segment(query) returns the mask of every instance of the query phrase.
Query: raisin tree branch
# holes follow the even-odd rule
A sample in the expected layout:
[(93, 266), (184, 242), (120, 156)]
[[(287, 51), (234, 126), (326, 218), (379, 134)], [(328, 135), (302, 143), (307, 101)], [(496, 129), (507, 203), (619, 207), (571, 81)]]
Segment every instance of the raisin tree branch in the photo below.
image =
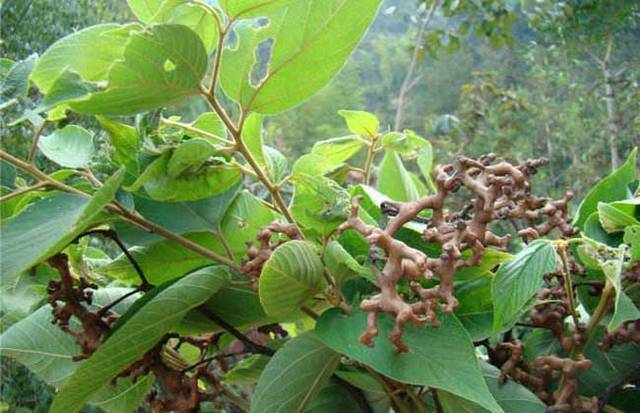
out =
[[(196, 243), (184, 237), (146, 219), (138, 213), (131, 212), (121, 207), (114, 202), (111, 202), (105, 207), (107, 210), (120, 216), (125, 220), (149, 232), (155, 233), (163, 237), (173, 241), (201, 255), (214, 261), (228, 266), (235, 271), (239, 271), (240, 267), (236, 262)], [(56, 180), (50, 177), (32, 165), (13, 156), (4, 151), (0, 150), (0, 159), (4, 159), (31, 176), (41, 181), (45, 182), (51, 187), (62, 191), (90, 197), (91, 195)]]
[(15, 197), (23, 194), (41, 189), (49, 186), (49, 182), (42, 182), (42, 181), (33, 185), (19, 188), (12, 192), (4, 196), (0, 197), (0, 202), (4, 202)]

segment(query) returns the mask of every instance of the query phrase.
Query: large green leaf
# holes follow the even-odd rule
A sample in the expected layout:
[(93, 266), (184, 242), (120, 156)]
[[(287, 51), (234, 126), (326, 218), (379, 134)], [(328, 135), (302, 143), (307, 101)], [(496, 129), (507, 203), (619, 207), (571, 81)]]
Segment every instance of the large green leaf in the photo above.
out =
[(548, 241), (538, 240), (528, 245), (511, 260), (506, 262), (501, 265), (494, 279), (492, 287), (494, 310), (493, 330), (497, 333), (513, 324), (537, 291), (543, 286), (543, 274), (553, 272), (556, 267), (556, 255), (554, 245)]
[(263, 116), (253, 113), (246, 118), (242, 131), (242, 140), (254, 159), (260, 167), (264, 169), (267, 166), (265, 156), (263, 151), (262, 128)]
[(40, 138), (38, 142), (38, 147), (46, 157), (63, 167), (74, 168), (86, 168), (95, 152), (92, 135), (85, 129), (76, 125), (67, 125), (65, 128), (55, 130), (52, 134)]
[[(238, 41), (237, 49), (226, 49), (222, 61), (221, 81), (225, 92), (246, 110), (272, 114), (288, 109), (300, 103), (326, 85), (340, 69), (367, 29), (374, 17), (380, 0), (365, 0), (357, 2), (347, 2), (340, 0), (305, 0), (293, 2), (277, 14), (267, 15), (271, 20), (270, 26), (258, 30), (247, 24), (237, 27)], [(254, 52), (260, 41), (274, 39), (266, 74), (256, 86), (251, 80), (250, 75), (256, 59)]]
[(316, 331), (321, 340), (332, 349), (368, 366), (389, 378), (403, 382), (431, 387), (449, 392), (473, 402), (492, 412), (503, 412), (490, 393), (483, 379), (471, 339), (455, 316), (442, 314), (437, 315), (442, 324), (439, 328), (427, 327), (415, 327), (407, 323), (404, 328), (403, 339), (410, 348), (408, 352), (398, 353), (388, 338), (394, 324), (393, 319), (386, 314), (378, 314), (378, 323), (379, 335), (375, 340), (373, 349), (359, 343), (358, 338), (367, 326), (367, 314), (361, 311), (354, 311), (350, 317), (335, 309), (324, 312), (316, 324)]
[[(492, 394), (505, 413), (544, 413), (546, 410), (546, 405), (529, 390), (525, 387), (511, 380), (502, 385), (498, 381), (500, 374), (500, 370), (493, 366), (486, 363), (482, 363), (482, 372), (485, 380)], [(487, 410), (460, 397), (444, 391), (438, 391), (438, 397), (444, 411), (444, 413), (486, 413)]]
[(324, 283), (323, 270), (323, 264), (313, 244), (307, 241), (298, 241), (294, 240), (285, 243), (276, 249), (263, 267), (259, 280), (259, 290), (260, 300), (266, 313), (273, 316), (286, 315), (293, 311), (306, 300), (321, 290)]
[(303, 173), (313, 176), (325, 175), (346, 165), (343, 163), (354, 156), (364, 145), (364, 141), (360, 137), (353, 135), (329, 139), (317, 142), (313, 147), (311, 153), (302, 156), (294, 163), (293, 170), (295, 174)]
[(297, 413), (304, 412), (328, 381), (338, 365), (340, 355), (329, 348), (311, 331), (292, 339), (279, 349), (269, 362), (260, 377), (253, 396), (251, 409), (251, 413), (274, 413), (278, 412)]
[(187, 26), (199, 35), (207, 50), (211, 50), (216, 43), (218, 36), (218, 28), (214, 17), (201, 5), (192, 3), (187, 0), (128, 0), (127, 2), (138, 19), (143, 22), (150, 25), (162, 23), (173, 24), (181, 24)]
[[(164, 240), (142, 247), (134, 247), (129, 251), (141, 268), (151, 284), (158, 285), (181, 276), (195, 269), (212, 263), (211, 259), (205, 257), (173, 241)], [(134, 267), (126, 256), (121, 255), (108, 264), (98, 268), (97, 272), (117, 279), (126, 283), (135, 284), (139, 282), (139, 277)], [(188, 240), (220, 254), (224, 254), (224, 249), (217, 236), (209, 232), (200, 232), (184, 235)]]
[[(24, 319), (15, 324), (0, 336), (0, 350), (4, 356), (13, 358), (28, 368), (41, 379), (50, 385), (58, 387), (64, 383), (68, 378), (83, 362), (72, 361), (73, 356), (79, 354), (80, 350), (71, 335), (65, 333), (57, 326), (52, 323), (52, 308), (48, 305), (42, 307)], [(121, 379), (115, 385), (107, 384), (99, 389), (88, 402), (103, 409), (108, 413), (119, 413), (134, 410), (143, 400), (153, 382), (152, 377), (145, 377), (134, 383), (127, 379)], [(94, 294), (94, 301), (96, 305), (104, 305), (127, 293), (130, 289), (120, 288), (98, 289)], [(112, 309), (114, 313), (121, 314), (135, 298), (124, 301)]]
[[(223, 193), (197, 201), (185, 202), (159, 202), (146, 198), (134, 196), (135, 210), (149, 220), (160, 225), (173, 232), (180, 234), (202, 231), (220, 232), (221, 223), (227, 210), (236, 197), (241, 185), (235, 185)], [(141, 230), (127, 224), (116, 224), (116, 228), (119, 235), (125, 242), (135, 245), (141, 245), (156, 241), (163, 240), (161, 236)]]
[(210, 165), (206, 164), (191, 170), (187, 170), (178, 175), (174, 175), (180, 167), (171, 168), (173, 159), (180, 158), (184, 155), (177, 151), (172, 154), (166, 153), (154, 160), (128, 189), (133, 192), (143, 187), (149, 196), (154, 200), (167, 202), (194, 201), (210, 197), (222, 193), (235, 185), (240, 181), (241, 175), (240, 169), (235, 165), (224, 162)]
[(95, 393), (95, 389), (107, 384), (121, 371), (139, 358), (177, 325), (187, 312), (206, 301), (224, 284), (227, 278), (226, 270), (219, 267), (209, 267), (202, 270), (189, 274), (161, 292), (141, 308), (123, 325), (118, 329), (99, 347), (97, 351), (76, 370), (60, 389), (51, 407), (51, 413), (71, 413), (80, 410), (85, 402)]
[(82, 113), (109, 115), (127, 115), (145, 111), (176, 103), (187, 97), (200, 93), (200, 83), (207, 68), (207, 54), (200, 38), (185, 25), (157, 25), (140, 32), (132, 32), (123, 54), (123, 60), (117, 60), (109, 70), (107, 89), (92, 94), (86, 99), (79, 100), (70, 104), (71, 108)]
[(116, 24), (100, 24), (73, 33), (57, 41), (40, 57), (31, 75), (31, 79), (41, 91), (47, 94), (57, 78), (65, 71), (71, 71), (75, 72), (88, 81), (99, 81), (107, 79), (107, 74), (112, 63), (122, 57), (128, 38), (128, 30), (133, 29), (135, 25), (123, 26)]
[(630, 195), (628, 185), (637, 179), (636, 172), (636, 166), (637, 148), (635, 148), (622, 166), (600, 181), (592, 188), (583, 200), (578, 208), (578, 211), (574, 219), (573, 224), (582, 228), (587, 219), (592, 213), (597, 211), (598, 202), (610, 202), (625, 199)]
[(0, 227), (0, 249), (4, 257), (11, 257), (11, 259), (2, 259), (2, 278), (11, 278), (30, 268), (57, 253), (92, 224), (93, 220), (100, 212), (113, 198), (124, 176), (124, 170), (120, 170), (105, 182), (103, 186), (90, 198), (74, 194), (61, 193), (35, 202), (20, 214), (8, 220), (4, 221)]
[(379, 175), (377, 182), (376, 189), (396, 201), (411, 201), (419, 198), (419, 192), (410, 175), (406, 169), (399, 154), (394, 151), (387, 151), (384, 156), (380, 166)]

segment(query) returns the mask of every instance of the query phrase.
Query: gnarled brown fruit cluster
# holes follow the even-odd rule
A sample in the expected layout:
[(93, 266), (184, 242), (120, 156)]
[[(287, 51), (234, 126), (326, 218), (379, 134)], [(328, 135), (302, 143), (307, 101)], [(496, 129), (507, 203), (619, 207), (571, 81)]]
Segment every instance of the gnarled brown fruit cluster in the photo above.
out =
[[(416, 325), (438, 325), (436, 311), (439, 304), (443, 312), (452, 312), (458, 304), (453, 286), (455, 272), (462, 267), (478, 265), (487, 246), (506, 249), (510, 241), (509, 236), (501, 237), (491, 231), (490, 224), (502, 220), (520, 220), (527, 226), (518, 233), (527, 241), (549, 234), (555, 227), (564, 235), (572, 235), (576, 230), (569, 225), (567, 205), (572, 196), (570, 192), (561, 200), (533, 196), (530, 180), (539, 167), (547, 163), (545, 159), (531, 160), (515, 166), (490, 154), (474, 159), (460, 156), (454, 164), (439, 165), (436, 169), (436, 193), (411, 202), (385, 202), (380, 208), (393, 215), (385, 229), (365, 224), (359, 217), (360, 198), (353, 198), (351, 214), (347, 221), (338, 228), (340, 232), (352, 229), (365, 236), (373, 250), (380, 249), (385, 253), (386, 261), (383, 270), (373, 269), (381, 293), (361, 303), (361, 308), (369, 313), (367, 329), (360, 338), (362, 343), (372, 346), (372, 339), (377, 335), (376, 312), (390, 313), (397, 322), (389, 337), (398, 351), (407, 351), (408, 347), (401, 339), (404, 324), (408, 321)], [(404, 224), (412, 220), (425, 221), (426, 227), (422, 236), (425, 241), (441, 244), (442, 253), (439, 257), (433, 258), (393, 237)], [(473, 196), (472, 202), (458, 210), (448, 210), (445, 204), (450, 195), (463, 188)], [(396, 291), (399, 279), (408, 279), (418, 298), (417, 302), (409, 303)], [(431, 280), (435, 277), (439, 278), (439, 284), (432, 288), (424, 288), (419, 281)], [(431, 217), (423, 220), (422, 211), (430, 211)], [(469, 256), (462, 256), (465, 250), (471, 251)]]
[(289, 240), (296, 240), (301, 239), (301, 235), (295, 224), (290, 224), (284, 223), (276, 221), (268, 226), (261, 229), (257, 234), (258, 246), (253, 245), (251, 242), (247, 243), (248, 248), (247, 252), (249, 259), (242, 262), (241, 273), (255, 277), (259, 277), (263, 266), (276, 248), (286, 241), (279, 238), (273, 241), (273, 236), (281, 234), (285, 235)]

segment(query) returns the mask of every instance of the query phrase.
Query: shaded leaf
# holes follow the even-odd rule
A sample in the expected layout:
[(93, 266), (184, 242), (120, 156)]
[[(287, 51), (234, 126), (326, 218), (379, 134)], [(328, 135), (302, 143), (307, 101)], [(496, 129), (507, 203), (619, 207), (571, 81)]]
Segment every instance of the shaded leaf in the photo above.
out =
[(473, 402), (493, 412), (502, 412), (501, 408), (492, 397), (482, 376), (471, 339), (455, 316), (442, 314), (437, 315), (442, 324), (439, 328), (425, 327), (415, 327), (406, 323), (402, 339), (408, 344), (410, 351), (403, 353), (397, 353), (388, 337), (394, 323), (393, 319), (386, 314), (377, 314), (379, 334), (372, 349), (358, 342), (358, 337), (366, 327), (367, 314), (361, 311), (355, 311), (349, 317), (336, 309), (325, 311), (317, 322), (316, 331), (321, 340), (332, 349), (368, 366), (380, 373), (395, 380), (416, 385), (423, 385), (450, 392)]
[(377, 180), (376, 189), (394, 200), (403, 202), (415, 200), (419, 198), (419, 192), (414, 183), (409, 173), (406, 169), (399, 154), (394, 151), (387, 151), (384, 156), (379, 169), (379, 176)]
[(74, 194), (61, 193), (41, 200), (32, 204), (20, 214), (8, 220), (3, 221), (0, 227), (0, 248), (5, 256), (11, 257), (11, 260), (2, 260), (2, 277), (10, 279), (57, 253), (92, 224), (93, 220), (112, 199), (124, 176), (124, 170), (120, 170), (105, 182), (103, 186), (90, 198)]
[(276, 352), (269, 362), (261, 375), (253, 395), (251, 410), (252, 413), (292, 412), (304, 412), (328, 381), (338, 365), (339, 355), (326, 346), (313, 332), (309, 332), (292, 339)]

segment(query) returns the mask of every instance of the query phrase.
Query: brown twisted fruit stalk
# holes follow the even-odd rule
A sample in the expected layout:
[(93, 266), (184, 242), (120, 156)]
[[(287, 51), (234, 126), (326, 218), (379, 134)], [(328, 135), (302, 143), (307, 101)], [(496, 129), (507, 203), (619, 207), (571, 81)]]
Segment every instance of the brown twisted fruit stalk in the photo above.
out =
[[(76, 285), (76, 278), (70, 271), (67, 255), (57, 254), (48, 260), (49, 265), (58, 271), (60, 275), (60, 281), (50, 280), (47, 290), (48, 296), (48, 301), (52, 307), (53, 321), (62, 331), (74, 337), (76, 342), (81, 347), (81, 354), (74, 356), (73, 360), (81, 360), (89, 357), (101, 345), (103, 336), (110, 331), (110, 324), (115, 318), (107, 315), (100, 311), (91, 311), (88, 306), (92, 305), (93, 292), (90, 290), (98, 287), (90, 284), (86, 280), (81, 278)], [(80, 323), (80, 328), (76, 330), (70, 326), (71, 317), (75, 317)]]
[(248, 248), (247, 252), (249, 259), (243, 261), (241, 271), (243, 274), (250, 275), (254, 277), (259, 277), (264, 263), (268, 260), (275, 249), (286, 241), (281, 239), (273, 240), (274, 235), (283, 234), (291, 240), (297, 240), (301, 239), (301, 235), (296, 226), (297, 225), (284, 223), (276, 221), (268, 226), (261, 229), (257, 234), (258, 246), (253, 245), (250, 241), (247, 244)]
[(553, 371), (560, 370), (562, 373), (562, 382), (559, 388), (554, 392), (553, 397), (554, 404), (547, 408), (547, 412), (552, 413), (597, 413), (598, 409), (597, 398), (594, 397), (591, 401), (583, 401), (577, 391), (578, 385), (578, 375), (579, 371), (589, 369), (592, 365), (591, 361), (587, 359), (575, 360), (568, 358), (561, 358), (554, 355), (536, 357), (532, 364), (533, 368), (549, 376)]
[[(561, 201), (537, 197), (531, 194), (530, 178), (537, 172), (537, 168), (547, 163), (545, 159), (531, 160), (515, 166), (491, 154), (475, 159), (460, 156), (454, 164), (441, 165), (436, 168), (436, 193), (411, 202), (386, 202), (380, 207), (395, 214), (384, 230), (364, 223), (358, 215), (361, 198), (353, 198), (350, 217), (338, 229), (339, 233), (351, 228), (366, 237), (372, 249), (381, 249), (387, 255), (383, 270), (373, 269), (381, 293), (361, 303), (361, 308), (369, 313), (368, 326), (359, 341), (372, 347), (372, 339), (377, 335), (376, 312), (385, 312), (395, 317), (396, 323), (389, 337), (398, 351), (408, 351), (401, 338), (404, 324), (409, 321), (416, 325), (440, 325), (435, 314), (439, 303), (443, 312), (452, 312), (459, 303), (453, 295), (453, 275), (461, 267), (478, 265), (487, 246), (506, 249), (510, 240), (509, 236), (501, 237), (490, 231), (489, 224), (499, 220), (522, 220), (529, 227), (518, 234), (528, 240), (544, 236), (556, 228), (564, 235), (572, 235), (576, 231), (568, 223), (567, 205), (573, 194), (567, 193)], [(422, 237), (427, 241), (439, 243), (442, 247), (441, 257), (431, 258), (393, 237), (405, 223), (414, 220), (425, 221), (417, 215), (424, 211), (432, 211)], [(450, 195), (464, 187), (474, 197), (471, 203), (457, 211), (447, 211), (444, 203)], [(408, 304), (395, 288), (400, 279), (408, 279), (420, 301)], [(435, 275), (441, 281), (435, 288), (423, 288), (418, 282), (422, 279), (432, 280)], [(470, 250), (471, 254), (467, 259), (462, 256), (463, 250)]]
[(640, 319), (636, 320), (631, 320), (624, 323), (617, 329), (606, 333), (599, 344), (600, 348), (604, 351), (608, 351), (615, 345), (620, 345), (631, 342), (640, 343)]
[[(569, 351), (573, 346), (582, 344), (585, 338), (583, 333), (585, 326), (581, 323), (576, 326), (572, 326), (573, 331), (571, 335), (567, 335), (565, 331), (565, 320), (569, 315), (566, 292), (561, 281), (558, 284), (543, 288), (537, 292), (536, 298), (544, 303), (536, 305), (531, 311), (530, 314), (531, 321), (534, 326), (549, 330), (559, 342), (561, 346), (565, 351)], [(554, 274), (555, 277), (562, 280), (563, 274)]]
[(538, 395), (542, 400), (548, 400), (549, 397), (546, 391), (546, 382), (545, 377), (541, 377), (531, 374), (532, 367), (523, 360), (524, 348), (523, 343), (517, 339), (510, 342), (504, 342), (499, 344), (497, 350), (505, 351), (508, 355), (507, 359), (500, 367), (501, 373), (498, 381), (501, 385), (505, 383), (508, 376), (518, 382), (534, 389)]

